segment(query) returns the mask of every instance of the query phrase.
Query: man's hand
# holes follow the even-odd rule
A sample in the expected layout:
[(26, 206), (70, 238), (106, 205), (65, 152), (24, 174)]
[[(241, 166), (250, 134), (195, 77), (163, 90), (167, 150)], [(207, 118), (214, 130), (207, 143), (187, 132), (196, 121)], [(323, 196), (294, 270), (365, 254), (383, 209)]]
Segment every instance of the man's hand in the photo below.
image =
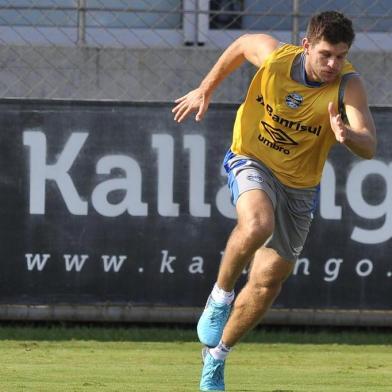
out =
[(173, 119), (179, 123), (186, 119), (190, 113), (197, 111), (195, 118), (196, 121), (201, 121), (204, 116), (205, 112), (207, 111), (210, 100), (210, 98), (200, 87), (196, 89), (191, 91), (187, 94), (175, 100), (176, 106), (172, 109), (172, 113), (176, 114)]
[(275, 38), (265, 34), (244, 34), (235, 40), (222, 54), (206, 76), (202, 81), (197, 89), (191, 91), (182, 97), (175, 100), (176, 106), (171, 110), (174, 114), (174, 121), (181, 122), (185, 120), (191, 112), (196, 112), (195, 121), (201, 121), (208, 108), (213, 92), (224, 79), (242, 65), (247, 60), (259, 68), (264, 62), (267, 57), (278, 47), (279, 43)]
[(335, 135), (336, 140), (340, 143), (344, 143), (346, 140), (348, 131), (347, 128), (343, 122), (341, 116), (336, 110), (332, 102), (329, 102), (328, 107), (329, 114), (331, 127)]

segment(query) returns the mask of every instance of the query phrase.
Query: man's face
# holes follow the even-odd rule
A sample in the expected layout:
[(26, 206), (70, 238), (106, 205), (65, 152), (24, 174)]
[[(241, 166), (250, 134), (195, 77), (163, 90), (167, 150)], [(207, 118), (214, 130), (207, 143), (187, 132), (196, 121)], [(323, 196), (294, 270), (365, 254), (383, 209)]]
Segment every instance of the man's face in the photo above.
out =
[(342, 42), (337, 44), (332, 44), (322, 39), (317, 42), (312, 44), (304, 37), (303, 44), (306, 56), (305, 68), (309, 79), (313, 81), (318, 81), (328, 83), (330, 83), (334, 81), (342, 70), (349, 48), (347, 44)]

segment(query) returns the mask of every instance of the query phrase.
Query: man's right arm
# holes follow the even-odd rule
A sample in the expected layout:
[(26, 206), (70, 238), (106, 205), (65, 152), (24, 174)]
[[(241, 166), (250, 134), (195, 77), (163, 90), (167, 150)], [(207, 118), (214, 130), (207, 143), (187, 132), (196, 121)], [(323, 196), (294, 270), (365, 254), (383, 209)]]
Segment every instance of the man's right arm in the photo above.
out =
[(189, 114), (196, 111), (197, 113), (195, 117), (196, 121), (201, 121), (207, 109), (213, 93), (219, 84), (229, 75), (247, 60), (258, 68), (263, 64), (268, 55), (274, 51), (278, 46), (279, 42), (271, 36), (263, 34), (245, 34), (233, 42), (223, 53), (201, 83), (199, 87), (191, 91), (182, 97), (175, 100), (176, 105), (172, 111), (174, 114), (174, 121), (181, 122), (187, 118)]

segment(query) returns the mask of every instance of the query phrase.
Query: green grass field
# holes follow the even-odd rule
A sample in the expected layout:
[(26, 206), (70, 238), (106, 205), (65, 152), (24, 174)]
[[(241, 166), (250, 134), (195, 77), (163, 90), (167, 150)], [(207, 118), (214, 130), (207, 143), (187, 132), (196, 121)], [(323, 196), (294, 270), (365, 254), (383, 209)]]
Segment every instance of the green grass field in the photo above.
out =
[[(147, 328), (111, 328), (99, 326), (80, 327), (50, 326), (4, 326), (0, 327), (0, 392), (28, 391), (34, 392), (89, 391), (135, 391), (146, 392), (155, 391), (198, 391), (199, 376), (201, 368), (200, 345), (196, 341), (195, 332), (191, 329)], [(360, 392), (392, 391), (392, 334), (386, 332), (298, 331), (260, 329), (250, 334), (230, 355), (226, 368), (227, 391), (310, 392)]]

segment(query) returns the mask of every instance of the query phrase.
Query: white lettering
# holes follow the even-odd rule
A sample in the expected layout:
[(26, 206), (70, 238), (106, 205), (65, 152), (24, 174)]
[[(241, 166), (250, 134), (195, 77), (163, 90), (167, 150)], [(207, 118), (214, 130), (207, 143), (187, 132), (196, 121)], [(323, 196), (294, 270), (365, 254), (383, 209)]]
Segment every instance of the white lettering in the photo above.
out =
[(172, 216), (174, 217), (179, 216), (179, 204), (173, 202), (174, 165), (174, 141), (172, 136), (168, 135), (152, 135), (152, 146), (157, 149), (158, 157), (158, 213), (162, 216)]
[(327, 261), (325, 265), (325, 272), (328, 276), (323, 278), (326, 282), (331, 282), (337, 279), (338, 275), (339, 275), (340, 267), (343, 261), (343, 259), (339, 259), (333, 258)]
[(74, 268), (77, 272), (81, 271), (83, 267), (85, 262), (89, 257), (88, 255), (74, 255), (64, 254), (63, 256), (65, 263), (66, 271), (72, 271)]
[[(121, 168), (125, 173), (125, 178), (119, 178), (107, 180), (97, 185), (92, 194), (92, 204), (97, 211), (104, 216), (111, 217), (115, 217), (120, 215), (127, 211), (134, 216), (147, 216), (148, 205), (141, 200), (142, 194), (142, 177), (141, 170), (137, 162), (130, 157), (119, 155), (110, 155), (102, 158), (97, 162), (97, 174), (110, 174), (114, 168)], [(109, 193), (119, 190), (126, 190), (122, 201), (116, 204), (109, 203), (108, 198)]]
[(101, 257), (104, 264), (104, 271), (106, 272), (110, 272), (108, 271), (112, 270), (117, 273), (120, 269), (121, 268), (123, 263), (127, 258), (127, 256), (122, 255), (118, 256), (114, 255), (112, 256), (106, 255), (102, 255)]
[(189, 191), (189, 203), (190, 215), (198, 217), (211, 217), (211, 205), (204, 202), (205, 182), (206, 150), (204, 137), (200, 135), (186, 135), (184, 138), (184, 148), (189, 149), (190, 159), (190, 172), (189, 179), (190, 177)]
[(172, 266), (171, 265), (172, 262), (176, 260), (176, 257), (172, 256), (168, 257), (169, 251), (167, 250), (163, 250), (161, 251), (163, 256), (162, 258), (160, 270), (160, 273), (165, 273), (166, 269), (169, 273), (174, 273), (174, 270)]
[(50, 165), (46, 164), (47, 150), (46, 135), (40, 131), (25, 131), (23, 134), (23, 141), (25, 145), (30, 147), (30, 214), (45, 214), (46, 186), (46, 180), (51, 180), (55, 181), (58, 187), (68, 209), (73, 215), (87, 215), (88, 206), (86, 201), (82, 201), (68, 172), (82, 147), (88, 137), (88, 133), (73, 133), (67, 142), (62, 153), (58, 159), (57, 163)]
[(202, 274), (204, 273), (203, 266), (204, 262), (203, 258), (199, 256), (196, 256), (192, 258), (193, 263), (191, 265), (190, 263), (189, 269), (188, 269), (191, 274), (195, 274), (197, 273)]
[(50, 254), (25, 254), (27, 265), (28, 270), (31, 271), (35, 268), (39, 271), (43, 270), (45, 266), (47, 261), (51, 256)]
[(320, 189), (320, 214), (322, 218), (327, 219), (335, 219), (339, 220), (342, 219), (342, 207), (336, 205), (336, 199), (335, 201), (336, 191), (336, 177), (334, 169), (332, 165), (326, 160), (325, 166), (323, 172), (321, 184)]
[[(375, 160), (371, 161), (364, 161), (357, 164), (350, 173), (348, 178), (346, 191), (348, 200), (351, 207), (359, 216), (369, 219), (377, 219), (385, 216), (385, 220), (383, 226), (377, 229), (366, 229), (355, 227), (350, 238), (356, 241), (365, 244), (376, 244), (384, 242), (390, 239), (392, 234), (392, 164), (388, 165), (382, 162)], [(368, 175), (378, 175), (382, 177), (386, 184), (386, 192), (384, 200), (379, 205), (373, 205), (366, 202), (363, 197), (362, 188), (363, 182)]]
[(364, 277), (365, 277), (371, 274), (373, 270), (373, 264), (370, 260), (366, 259), (362, 259), (364, 260), (359, 261), (356, 267), (356, 272), (359, 276)]
[(298, 258), (295, 264), (293, 272), (293, 275), (297, 275), (299, 270), (300, 266), (303, 265), (303, 275), (309, 275), (309, 267), (310, 263), (308, 258)]

